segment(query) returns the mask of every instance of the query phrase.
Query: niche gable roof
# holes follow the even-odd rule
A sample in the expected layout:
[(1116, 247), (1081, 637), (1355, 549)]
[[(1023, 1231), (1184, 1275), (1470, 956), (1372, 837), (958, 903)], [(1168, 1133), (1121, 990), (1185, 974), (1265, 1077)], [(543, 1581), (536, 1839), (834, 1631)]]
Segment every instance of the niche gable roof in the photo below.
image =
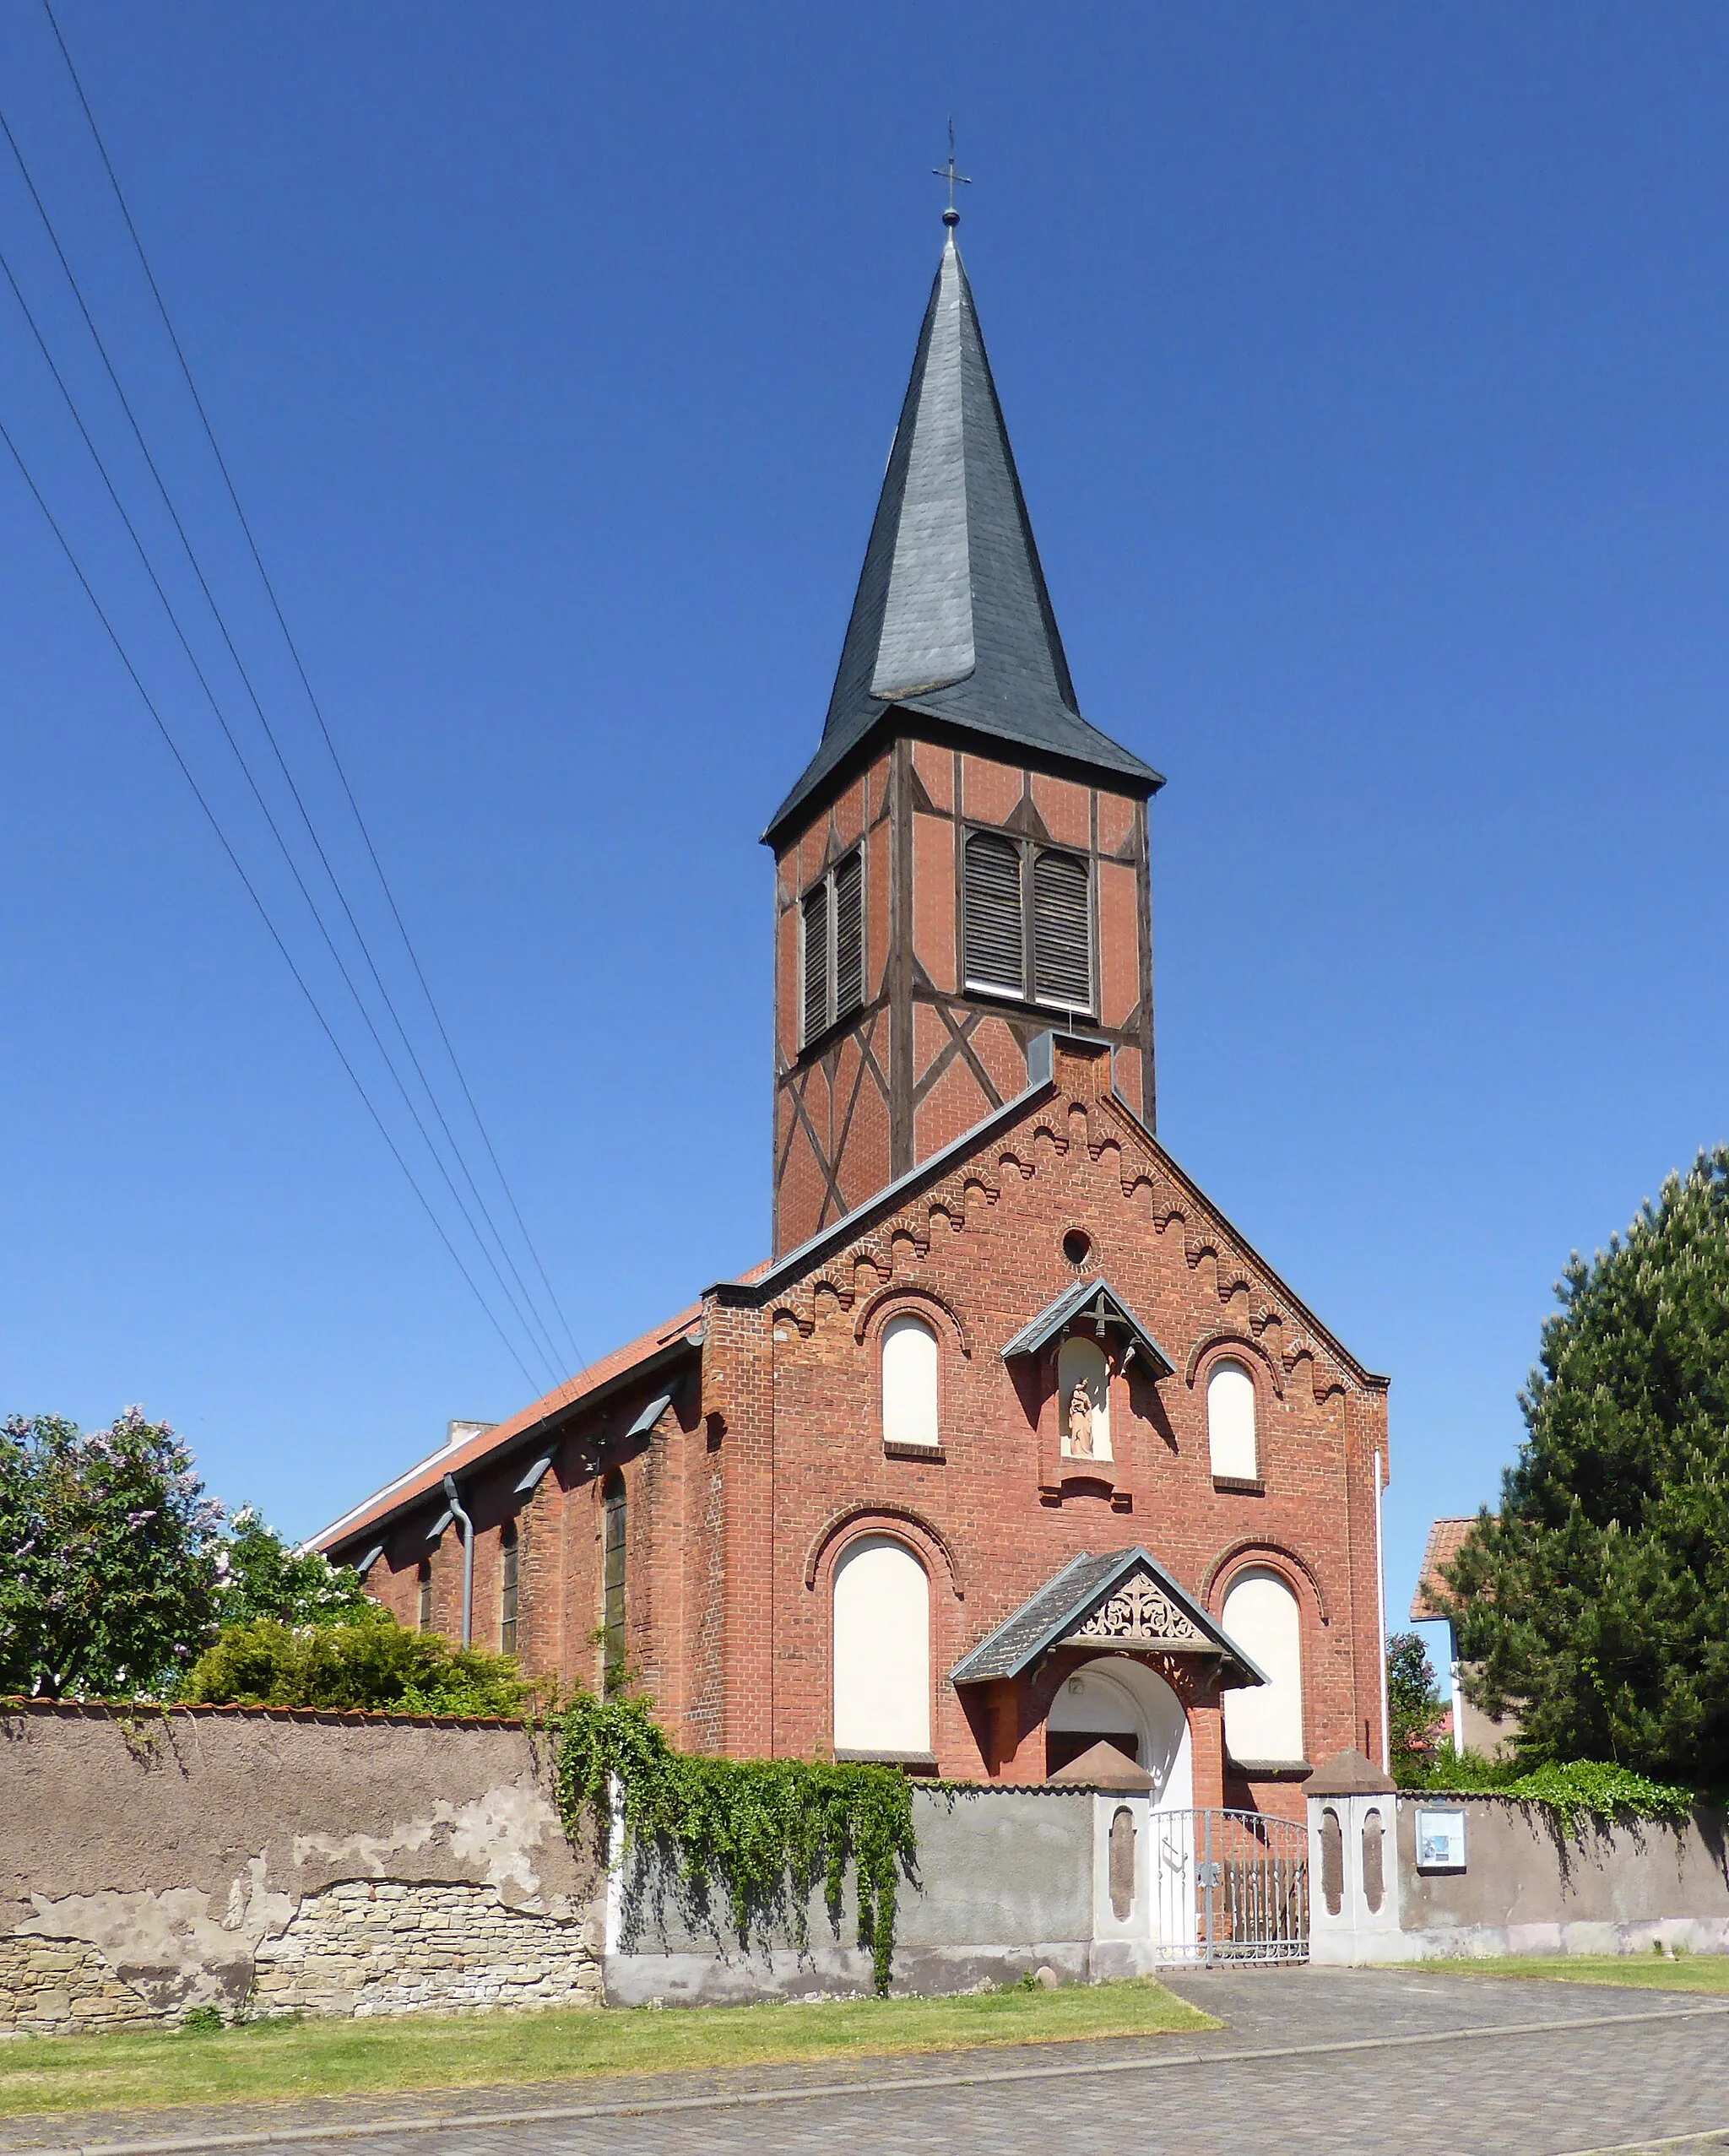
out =
[(1219, 1658), (1228, 1685), (1258, 1685), (1267, 1682), (1264, 1673), (1194, 1597), (1142, 1547), (1098, 1554), (1080, 1552), (1043, 1588), (971, 1650), (950, 1672), (956, 1686), (1021, 1677), (1059, 1644), (1087, 1645), (1099, 1653), (1141, 1650), (1202, 1655)]

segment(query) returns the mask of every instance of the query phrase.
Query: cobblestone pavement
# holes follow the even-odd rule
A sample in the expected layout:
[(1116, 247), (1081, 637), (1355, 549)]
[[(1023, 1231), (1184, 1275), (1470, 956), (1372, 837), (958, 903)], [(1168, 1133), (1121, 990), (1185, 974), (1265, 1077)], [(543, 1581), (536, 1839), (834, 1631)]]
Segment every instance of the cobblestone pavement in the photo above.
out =
[(1697, 1996), (1535, 1981), (1504, 1982), (1423, 1971), (1293, 1969), (1180, 1974), (1170, 1987), (1228, 2024), (1206, 2034), (897, 2056), (677, 2077), (598, 2077), (528, 2086), (186, 2111), (134, 2111), (0, 2122), (0, 2153), (243, 2134), (311, 2156), (737, 2156), (766, 2148), (799, 2156), (909, 2156), (989, 2150), (991, 2156), (1082, 2156), (1121, 2148), (1160, 2156), (1282, 2156), (1286, 2150), (1333, 2156), (1729, 2156), (1729, 2005)]

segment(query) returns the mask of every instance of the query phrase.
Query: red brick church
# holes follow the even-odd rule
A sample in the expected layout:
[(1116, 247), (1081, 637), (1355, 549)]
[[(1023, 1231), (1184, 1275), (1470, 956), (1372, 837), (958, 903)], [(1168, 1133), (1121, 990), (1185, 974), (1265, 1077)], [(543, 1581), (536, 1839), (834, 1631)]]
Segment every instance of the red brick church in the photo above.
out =
[(1308, 1761), (1384, 1745), (1379, 1500), (1387, 1474), (1387, 1381), (1365, 1369), (1196, 1187), (1156, 1137), (1148, 807), (1160, 776), (1081, 716), (950, 217), (819, 748), (764, 834), (776, 859), (773, 1256), (497, 1426), (453, 1425), (452, 1444), (345, 1514), (317, 1539), (404, 1621), (517, 1652), (528, 1669), (593, 1685), (624, 1671), (649, 1691), (676, 1742), (727, 1754), (882, 1758), (959, 1779), (1041, 1780), (1103, 1738), (1139, 1759), (1166, 1805), (1239, 1805), (1296, 1815)]

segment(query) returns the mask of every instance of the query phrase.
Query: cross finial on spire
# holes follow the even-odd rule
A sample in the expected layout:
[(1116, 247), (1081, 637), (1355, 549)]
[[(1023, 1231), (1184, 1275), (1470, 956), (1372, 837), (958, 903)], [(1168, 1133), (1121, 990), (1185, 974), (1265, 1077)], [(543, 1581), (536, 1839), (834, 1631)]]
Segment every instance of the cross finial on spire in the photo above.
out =
[(960, 214), (955, 206), (955, 189), (957, 185), (971, 184), (970, 176), (959, 174), (956, 163), (954, 122), (951, 116), (948, 122), (949, 154), (946, 167), (932, 168), (933, 175), (946, 181), (948, 187), (948, 204), (943, 214), (943, 223), (951, 229), (960, 222)]

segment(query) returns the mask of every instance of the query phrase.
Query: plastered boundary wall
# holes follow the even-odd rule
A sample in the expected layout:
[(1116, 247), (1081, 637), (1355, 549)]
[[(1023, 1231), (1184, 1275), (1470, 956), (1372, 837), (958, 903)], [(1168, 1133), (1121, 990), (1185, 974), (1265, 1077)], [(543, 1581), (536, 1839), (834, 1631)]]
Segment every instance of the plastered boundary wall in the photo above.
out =
[[(0, 1712), (0, 2039), (175, 2023), (190, 2008), (366, 2015), (570, 2004), (686, 2004), (870, 1993), (872, 1958), (858, 1946), (851, 1888), (837, 1925), (814, 1893), (800, 1948), (788, 1911), (742, 1947), (721, 1910), (695, 1904), (675, 1864), (647, 1850), (612, 1873), (567, 1843), (552, 1801), (550, 1742), (517, 1723), (225, 1709), (144, 1710), (36, 1703)], [(914, 1790), (918, 1875), (900, 1888), (893, 1977), (897, 1991), (950, 1992), (1016, 1979), (1047, 1963), (1070, 1982), (1131, 1973), (1135, 1946), (1097, 1939), (1096, 1805), (1091, 1791), (1001, 1788)]]
[[(1683, 1823), (1612, 1823), (1586, 1818), (1571, 1835), (1542, 1807), (1439, 1792), (1310, 1799), (1312, 1960), (1362, 1964), (1447, 1958), (1649, 1953), (1656, 1947), (1710, 1953), (1729, 1953), (1729, 1817), (1702, 1807)], [(1461, 1811), (1466, 1814), (1466, 1865), (1461, 1872), (1418, 1871), (1417, 1813), (1428, 1810)], [(1371, 1910), (1365, 1884), (1362, 1829), (1371, 1809), (1396, 1814), (1393, 1840), (1379, 1910)], [(1336, 1915), (1327, 1908), (1320, 1822), (1328, 1808), (1343, 1821), (1341, 1907)]]
[[(1043, 1964), (1069, 1983), (1135, 1974), (1152, 1964), (1152, 1947), (1097, 1938), (1096, 1804), (1091, 1790), (965, 1786), (913, 1789), (918, 1876), (900, 1887), (895, 1933), (893, 1990), (928, 1994), (962, 1991), (1018, 1980)], [(694, 1905), (675, 1868), (650, 1851), (615, 1872), (610, 1882), (604, 1979), (608, 2000), (626, 2005), (731, 2003), (764, 1999), (867, 1995), (874, 1989), (871, 1953), (856, 1946), (856, 1908), (849, 1880), (838, 1923), (832, 1921), (819, 1889), (805, 1909), (806, 1939), (801, 1953), (785, 1914), (745, 1951), (732, 1939), (724, 1916)]]
[(0, 1712), (0, 2036), (73, 2033), (176, 2021), (192, 2007), (350, 2015), (599, 2002), (605, 1881), (599, 1865), (572, 1852), (551, 1801), (550, 1745), (519, 1724), (225, 1709), (129, 1709), (35, 1703)]

